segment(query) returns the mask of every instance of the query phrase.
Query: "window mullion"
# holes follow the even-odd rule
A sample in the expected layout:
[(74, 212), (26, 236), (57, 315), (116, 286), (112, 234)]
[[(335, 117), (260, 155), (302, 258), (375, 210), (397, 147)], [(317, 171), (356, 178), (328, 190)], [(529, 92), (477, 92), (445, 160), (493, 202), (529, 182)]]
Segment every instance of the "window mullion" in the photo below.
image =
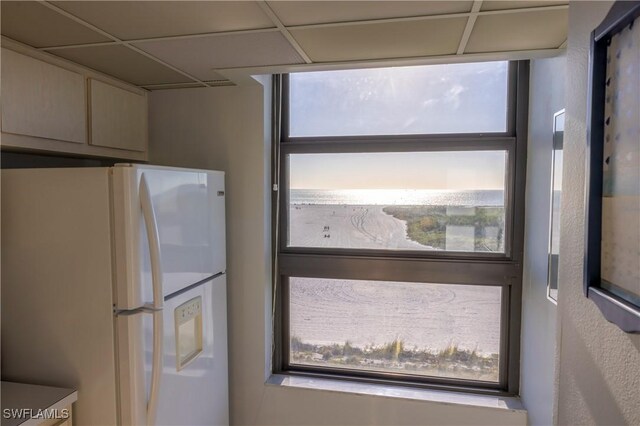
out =
[(370, 258), (351, 256), (283, 254), (280, 257), (280, 271), (282, 275), (295, 276), (352, 279), (360, 279), (390, 281), (427, 282), (450, 284), (505, 286), (511, 284), (511, 278), (518, 276), (519, 270), (517, 264), (509, 261), (495, 262), (424, 259), (389, 258)]
[(392, 136), (373, 139), (363, 139), (333, 138), (329, 140), (303, 139), (282, 143), (281, 147), (283, 154), (304, 153), (333, 153), (396, 152), (409, 152), (468, 151), (478, 151), (507, 150), (515, 144), (516, 138), (511, 136), (500, 136), (482, 135), (477, 137), (465, 136), (457, 138), (425, 137), (406, 139), (398, 139)]

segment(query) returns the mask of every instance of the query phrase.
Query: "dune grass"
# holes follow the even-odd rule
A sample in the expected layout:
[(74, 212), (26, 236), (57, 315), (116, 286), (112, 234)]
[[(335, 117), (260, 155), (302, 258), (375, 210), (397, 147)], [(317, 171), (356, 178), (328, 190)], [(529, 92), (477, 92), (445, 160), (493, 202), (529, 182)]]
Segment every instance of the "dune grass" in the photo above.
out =
[(356, 369), (389, 370), (411, 372), (418, 374), (452, 377), (459, 377), (480, 380), (497, 380), (498, 376), (499, 359), (498, 354), (482, 354), (477, 350), (460, 349), (457, 344), (451, 343), (446, 347), (434, 351), (416, 348), (411, 349), (406, 346), (403, 340), (399, 339), (380, 345), (369, 345), (363, 348), (353, 346), (349, 341), (327, 345), (318, 345), (305, 342), (298, 337), (293, 336), (290, 343), (291, 361), (299, 364), (322, 365)]
[[(387, 206), (382, 210), (388, 214), (407, 223), (407, 237), (412, 240), (424, 245), (439, 249), (446, 250), (446, 229), (448, 225), (461, 226), (474, 226), (475, 232), (472, 243), (477, 251), (496, 251), (502, 249), (504, 222), (504, 207), (476, 207), (471, 215), (454, 215), (448, 214), (446, 206)], [(495, 227), (499, 229), (497, 237), (488, 237), (485, 232), (486, 227)]]

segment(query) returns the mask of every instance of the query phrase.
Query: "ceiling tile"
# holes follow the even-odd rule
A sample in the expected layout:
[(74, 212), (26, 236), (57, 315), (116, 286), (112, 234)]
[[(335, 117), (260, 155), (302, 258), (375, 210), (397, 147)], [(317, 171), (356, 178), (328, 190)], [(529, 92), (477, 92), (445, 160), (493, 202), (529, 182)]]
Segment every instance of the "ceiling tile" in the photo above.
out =
[(56, 5), (117, 37), (125, 40), (169, 36), (273, 27), (273, 23), (269, 19), (255, 2), (239, 1), (56, 1)]
[(559, 10), (502, 14), (479, 16), (475, 24), (464, 53), (472, 53), (540, 49), (556, 48), (563, 43), (567, 36), (568, 16), (568, 9)]
[(292, 35), (314, 62), (325, 62), (429, 56), (455, 53), (468, 18), (447, 18), (402, 22), (314, 28), (291, 30)]
[(8, 37), (34, 47), (45, 47), (78, 44), (111, 41), (109, 39), (35, 1), (1, 1), (1, 33)]
[(137, 47), (201, 79), (214, 79), (213, 69), (234, 68), (302, 63), (304, 62), (278, 30), (269, 32), (218, 36), (214, 36), (135, 43)]
[(522, 0), (509, 1), (495, 0), (493, 1), (483, 1), (481, 8), (481, 11), (504, 10), (524, 8), (548, 6), (568, 5), (568, 0), (540, 0), (536, 1)]
[(284, 24), (288, 26), (364, 20), (444, 14), (466, 12), (471, 11), (472, 1), (269, 1), (268, 4)]
[(57, 50), (50, 52), (64, 58), (136, 85), (144, 85), (168, 83), (177, 83), (189, 81), (189, 78), (166, 67), (147, 57), (121, 45), (72, 48)]

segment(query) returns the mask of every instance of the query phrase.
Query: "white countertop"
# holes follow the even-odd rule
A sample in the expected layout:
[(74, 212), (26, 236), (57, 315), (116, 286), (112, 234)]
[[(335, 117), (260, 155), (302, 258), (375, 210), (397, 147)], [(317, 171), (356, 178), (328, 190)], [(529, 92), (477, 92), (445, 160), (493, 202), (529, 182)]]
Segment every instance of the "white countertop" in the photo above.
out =
[(44, 416), (57, 414), (58, 416), (62, 414), (62, 410), (68, 407), (77, 400), (77, 390), (62, 388), (2, 381), (0, 390), (2, 411), (2, 415), (1, 426), (31, 425), (35, 425), (42, 422), (49, 417), (34, 418), (39, 414)]

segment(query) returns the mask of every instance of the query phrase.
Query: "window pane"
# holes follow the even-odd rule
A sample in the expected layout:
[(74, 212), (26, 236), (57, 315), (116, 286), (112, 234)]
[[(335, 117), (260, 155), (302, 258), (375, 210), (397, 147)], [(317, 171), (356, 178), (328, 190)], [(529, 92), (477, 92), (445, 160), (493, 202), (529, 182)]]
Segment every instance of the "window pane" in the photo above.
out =
[(476, 285), (457, 285), (305, 278), (290, 277), (290, 364), (386, 372), (498, 382), (499, 378), (500, 322), (501, 288)]
[(397, 250), (441, 250), (461, 252), (504, 252), (505, 236), (505, 177), (506, 151), (459, 151), (453, 152), (302, 154), (289, 154), (289, 213), (288, 246), (293, 247), (308, 247)]
[(406, 67), (296, 73), (290, 75), (290, 137), (329, 136), (429, 134), (505, 132), (507, 127), (508, 62), (487, 62), (481, 63), (452, 64)]

